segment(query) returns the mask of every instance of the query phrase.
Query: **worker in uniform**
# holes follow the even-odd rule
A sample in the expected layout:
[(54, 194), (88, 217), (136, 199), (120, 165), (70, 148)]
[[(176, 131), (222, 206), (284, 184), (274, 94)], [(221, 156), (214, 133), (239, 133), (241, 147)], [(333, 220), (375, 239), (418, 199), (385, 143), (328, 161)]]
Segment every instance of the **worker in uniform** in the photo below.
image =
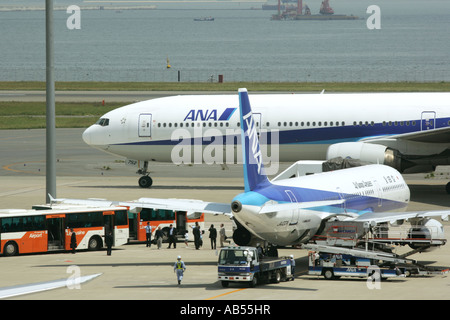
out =
[(178, 255), (177, 260), (174, 265), (174, 272), (176, 273), (177, 277), (178, 285), (180, 285), (183, 277), (184, 272), (186, 269), (184, 262), (181, 260), (181, 256), (179, 256)]
[(294, 257), (291, 253), (290, 257), (291, 267), (291, 273), (294, 278), (295, 276), (295, 266), (296, 266)]

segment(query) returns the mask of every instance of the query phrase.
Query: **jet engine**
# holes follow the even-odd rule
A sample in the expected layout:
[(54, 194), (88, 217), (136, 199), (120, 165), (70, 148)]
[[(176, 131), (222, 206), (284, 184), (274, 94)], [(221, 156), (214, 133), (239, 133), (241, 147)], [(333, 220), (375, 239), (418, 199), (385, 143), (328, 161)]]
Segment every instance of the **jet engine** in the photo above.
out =
[(240, 223), (235, 219), (234, 218), (235, 225), (236, 223), (236, 228), (233, 233), (233, 240), (236, 245), (241, 246), (256, 246), (257, 243), (260, 243), (266, 241), (263, 239), (258, 237), (253, 234), (248, 230)]
[(240, 246), (248, 246), (252, 242), (252, 238), (253, 236), (248, 230), (243, 227), (238, 227), (233, 233), (233, 239), (234, 243)]
[(400, 171), (402, 168), (402, 159), (400, 153), (396, 150), (394, 150), (382, 145), (359, 142), (348, 142), (344, 143), (338, 143), (330, 146), (327, 151), (327, 160), (339, 157), (345, 158), (349, 157), (353, 159), (358, 159), (362, 161), (377, 164), (384, 164), (392, 167)]
[(408, 239), (414, 239), (418, 240), (417, 242), (410, 244), (410, 247), (414, 249), (418, 249), (421, 247), (428, 246), (431, 244), (427, 241), (421, 242), (420, 239), (433, 240), (441, 240), (445, 239), (445, 235), (443, 225), (438, 221), (434, 219), (427, 219), (425, 220), (420, 220), (409, 229), (408, 234)]

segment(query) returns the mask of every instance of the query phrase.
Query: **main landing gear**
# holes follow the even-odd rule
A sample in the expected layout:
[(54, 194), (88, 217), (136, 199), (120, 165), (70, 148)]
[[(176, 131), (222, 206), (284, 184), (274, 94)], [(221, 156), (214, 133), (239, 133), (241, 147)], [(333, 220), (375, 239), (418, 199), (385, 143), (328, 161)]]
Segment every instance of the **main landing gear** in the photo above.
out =
[(150, 188), (152, 185), (153, 181), (151, 177), (149, 176), (150, 172), (148, 170), (148, 161), (144, 161), (144, 165), (143, 168), (139, 168), (137, 172), (135, 173), (142, 175), (144, 175), (143, 176), (139, 178), (139, 186), (142, 188)]

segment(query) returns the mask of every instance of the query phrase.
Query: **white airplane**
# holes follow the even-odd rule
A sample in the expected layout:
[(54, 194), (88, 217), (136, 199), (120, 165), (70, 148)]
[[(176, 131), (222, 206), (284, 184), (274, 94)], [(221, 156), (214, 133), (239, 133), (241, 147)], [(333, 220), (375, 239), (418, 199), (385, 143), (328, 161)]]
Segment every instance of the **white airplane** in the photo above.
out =
[[(242, 124), (241, 132), (242, 152), (245, 192), (235, 196), (231, 204), (205, 202), (197, 200), (141, 198), (137, 201), (114, 203), (125, 205), (131, 208), (158, 206), (162, 205), (173, 210), (202, 211), (210, 213), (227, 213), (232, 215), (239, 226), (232, 237), (237, 245), (247, 245), (256, 239), (263, 239), (275, 245), (295, 245), (307, 242), (315, 236), (322, 234), (325, 223), (331, 219), (365, 222), (372, 226), (381, 223), (401, 223), (406, 220), (412, 224), (412, 228), (422, 238), (445, 239), (442, 223), (430, 217), (438, 217), (448, 222), (449, 210), (418, 212), (398, 212), (405, 209), (409, 202), (410, 193), (407, 185), (398, 171), (389, 166), (377, 164), (273, 181), (269, 181), (265, 174), (257, 131), (257, 126), (251, 110), (246, 89), (239, 89), (240, 112), (239, 120)], [(84, 204), (86, 200), (91, 204), (95, 204), (97, 200), (54, 199), (58, 202)]]
[[(266, 159), (273, 163), (303, 160), (319, 160), (337, 157), (349, 157), (372, 163), (386, 164), (403, 173), (431, 172), (439, 165), (450, 165), (450, 93), (377, 93), (371, 94), (255, 94), (251, 96), (257, 131), (265, 141), (261, 140), (262, 150)], [(83, 133), (83, 138), (86, 143), (99, 149), (134, 160), (129, 161), (140, 165), (137, 173), (144, 175), (138, 180), (141, 187), (150, 187), (153, 181), (148, 175), (148, 161), (157, 161), (181, 163), (209, 163), (225, 164), (235, 163), (241, 153), (235, 149), (240, 143), (240, 121), (237, 110), (238, 106), (234, 95), (190, 95), (160, 98), (131, 104), (106, 113)], [(275, 145), (279, 149), (266, 150), (266, 145)], [(450, 193), (450, 182), (446, 189)]]
[(450, 210), (423, 213), (413, 212), (399, 214), (394, 212), (404, 210), (409, 202), (409, 188), (398, 171), (391, 167), (377, 164), (351, 168), (270, 182), (265, 174), (257, 134), (256, 121), (253, 117), (246, 89), (240, 89), (240, 120), (242, 124), (242, 133), (245, 192), (233, 198), (231, 206), (235, 219), (252, 234), (278, 245), (287, 245), (304, 243), (323, 231), (324, 222), (332, 218), (379, 223), (409, 219), (423, 228), (422, 232), (432, 232), (436, 238), (443, 238), (443, 226), (436, 220), (427, 218), (431, 216), (438, 216), (447, 220)]

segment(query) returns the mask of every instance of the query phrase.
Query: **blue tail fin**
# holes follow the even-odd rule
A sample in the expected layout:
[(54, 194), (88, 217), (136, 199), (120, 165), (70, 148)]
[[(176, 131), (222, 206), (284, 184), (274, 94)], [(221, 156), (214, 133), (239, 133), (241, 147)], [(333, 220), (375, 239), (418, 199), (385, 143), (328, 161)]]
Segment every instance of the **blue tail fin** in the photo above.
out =
[(240, 114), (241, 130), (241, 138), (243, 157), (243, 163), (245, 187), (245, 192), (251, 191), (259, 187), (271, 185), (264, 171), (263, 160), (258, 138), (256, 125), (252, 115), (247, 89), (240, 88), (239, 91)]

